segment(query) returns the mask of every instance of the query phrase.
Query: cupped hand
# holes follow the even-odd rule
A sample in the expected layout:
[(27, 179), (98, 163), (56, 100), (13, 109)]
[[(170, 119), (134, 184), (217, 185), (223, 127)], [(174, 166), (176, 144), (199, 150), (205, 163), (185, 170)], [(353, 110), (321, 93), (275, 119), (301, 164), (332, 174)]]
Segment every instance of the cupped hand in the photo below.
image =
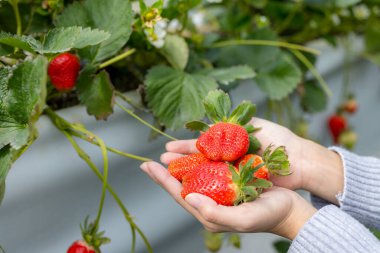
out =
[[(276, 185), (282, 187), (290, 189), (295, 189), (302, 188), (304, 184), (304, 175), (303, 154), (302, 139), (293, 133), (288, 129), (272, 122), (258, 118), (253, 118), (250, 123), (256, 128), (261, 128), (253, 134), (258, 138), (262, 145), (257, 154), (262, 154), (266, 147), (272, 144), (276, 147), (279, 146), (285, 146), (290, 160), (290, 167), (292, 174), (286, 177), (280, 176), (271, 176), (270, 180)], [(195, 146), (196, 140), (181, 140), (167, 143), (166, 148), (168, 151), (161, 156), (161, 160), (164, 164), (168, 164), (173, 160), (184, 155), (194, 153), (199, 153)]]
[[(260, 195), (260, 197), (252, 202), (244, 203), (238, 206), (225, 206), (219, 205), (209, 197), (195, 193), (189, 194), (184, 200), (181, 196), (182, 184), (169, 174), (169, 172), (161, 164), (154, 162), (148, 162), (141, 165), (142, 170), (148, 174), (154, 181), (160, 185), (183, 207), (202, 223), (206, 229), (212, 232), (222, 232), (226, 231), (241, 232), (270, 232), (290, 239), (294, 239), (300, 229), (309, 218), (313, 215), (316, 210), (305, 200), (296, 193), (287, 189), (278, 187), (274, 187)], [(195, 150), (182, 150), (181, 153), (190, 153)]]

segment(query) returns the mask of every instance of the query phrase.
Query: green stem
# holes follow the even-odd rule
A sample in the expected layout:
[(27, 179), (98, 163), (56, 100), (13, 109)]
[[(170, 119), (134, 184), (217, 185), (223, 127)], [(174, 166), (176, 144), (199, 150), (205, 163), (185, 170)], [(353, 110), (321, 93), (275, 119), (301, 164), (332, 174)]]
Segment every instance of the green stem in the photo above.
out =
[(11, 0), (10, 2), (13, 8), (16, 20), (17, 27), (16, 29), (16, 33), (17, 35), (21, 35), (22, 33), (22, 25), (20, 15), (18, 4), (18, 0)]
[(145, 109), (140, 105), (138, 105), (125, 95), (122, 93), (116, 90), (115, 91), (115, 95), (117, 96), (126, 102), (134, 108), (136, 109), (143, 110)]
[(318, 50), (311, 48), (306, 47), (301, 45), (289, 43), (287, 42), (278, 41), (264, 40), (231, 40), (227, 41), (224, 41), (216, 43), (211, 46), (213, 48), (243, 45), (255, 45), (270, 46), (281, 47), (289, 49), (297, 50), (306, 52), (317, 55), (321, 53)]
[(130, 49), (121, 54), (114, 57), (99, 65), (99, 69), (102, 69), (110, 65), (127, 57), (131, 55), (136, 52), (136, 49)]
[(297, 50), (291, 50), (295, 57), (305, 65), (318, 81), (320, 83), (321, 87), (327, 96), (332, 96), (332, 92), (329, 87), (327, 83), (325, 82), (323, 78), (319, 72), (313, 65), (302, 53)]
[(133, 111), (126, 108), (117, 102), (116, 101), (116, 105), (131, 116), (136, 119), (140, 122), (146, 126), (150, 128), (154, 131), (172, 140), (177, 140), (177, 139), (163, 132), (147, 122), (135, 114)]
[(5, 251), (1, 245), (0, 248), (0, 249), (2, 253), (5, 253)]
[[(126, 219), (130, 225), (131, 230), (132, 234), (132, 243), (131, 252), (133, 253), (135, 249), (136, 239), (136, 234), (135, 229), (137, 231), (144, 241), (149, 252), (153, 252), (152, 248), (151, 248), (150, 244), (145, 235), (137, 225), (136, 225), (131, 217), (129, 212), (117, 194), (111, 186), (107, 182), (107, 189), (118, 205), (122, 211)], [(67, 131), (60, 129), (63, 132), (78, 154), (88, 165), (96, 175), (100, 181), (104, 181), (103, 177), (101, 173), (97, 167), (91, 160), (87, 154), (79, 146), (72, 136)]]

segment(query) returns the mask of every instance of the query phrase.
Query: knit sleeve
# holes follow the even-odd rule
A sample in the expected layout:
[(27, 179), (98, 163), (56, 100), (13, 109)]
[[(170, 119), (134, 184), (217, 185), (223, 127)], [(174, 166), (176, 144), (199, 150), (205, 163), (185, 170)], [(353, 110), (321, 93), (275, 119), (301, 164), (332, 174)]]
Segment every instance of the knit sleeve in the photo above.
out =
[(319, 210), (304, 226), (293, 241), (289, 250), (288, 253), (332, 253), (341, 252), (360, 253), (365, 252), (380, 253), (380, 241), (364, 226), (352, 217), (333, 205), (327, 205)]
[(372, 227), (380, 229), (380, 159), (369, 157), (359, 156), (339, 147), (332, 147), (330, 149), (338, 153), (342, 158), (344, 170), (344, 188), (343, 193), (338, 195), (337, 198), (340, 204), (340, 209), (350, 215), (368, 227)]

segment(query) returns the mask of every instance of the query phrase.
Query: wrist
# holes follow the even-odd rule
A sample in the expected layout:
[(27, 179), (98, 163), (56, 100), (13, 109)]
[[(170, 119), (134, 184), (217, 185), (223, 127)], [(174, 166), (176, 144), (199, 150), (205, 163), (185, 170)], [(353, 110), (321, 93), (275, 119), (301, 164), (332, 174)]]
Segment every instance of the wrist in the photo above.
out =
[(303, 157), (301, 166), (303, 178), (302, 188), (334, 204), (339, 204), (336, 197), (339, 193), (343, 192), (344, 182), (343, 162), (342, 162), (340, 157), (337, 153), (309, 140), (303, 139), (302, 147), (304, 147), (301, 155)]

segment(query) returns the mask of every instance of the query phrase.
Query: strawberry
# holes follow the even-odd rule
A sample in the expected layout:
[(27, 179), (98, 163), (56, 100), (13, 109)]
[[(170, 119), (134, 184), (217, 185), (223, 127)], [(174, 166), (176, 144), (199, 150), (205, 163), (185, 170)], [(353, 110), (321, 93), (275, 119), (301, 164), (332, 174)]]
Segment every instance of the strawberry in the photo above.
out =
[(79, 73), (80, 67), (80, 63), (78, 57), (72, 54), (68, 53), (62, 53), (57, 56), (49, 63), (48, 70), (48, 74), (52, 83), (58, 91), (66, 91), (72, 89), (75, 85)]
[(350, 150), (352, 150), (356, 144), (357, 142), (357, 138), (358, 138), (356, 133), (352, 130), (346, 130), (340, 134), (338, 138), (338, 143), (342, 145), (344, 147)]
[(211, 127), (199, 137), (196, 143), (197, 149), (201, 152), (208, 158), (215, 161), (233, 161), (244, 155), (248, 151), (249, 145), (249, 136), (245, 128), (237, 124), (220, 122), (216, 124)]
[(96, 253), (93, 247), (90, 246), (85, 242), (81, 240), (77, 240), (68, 248), (67, 253)]
[(329, 117), (328, 122), (329, 129), (334, 141), (334, 143), (338, 143), (338, 138), (341, 133), (347, 128), (347, 123), (346, 118), (339, 114), (335, 114)]
[(253, 182), (252, 178), (251, 167), (252, 161), (245, 166), (240, 171), (236, 168), (224, 162), (220, 162), (210, 161), (211, 162), (204, 163), (200, 165), (193, 171), (184, 176), (182, 184), (183, 188), (181, 195), (184, 199), (189, 193), (199, 193), (207, 196), (211, 198), (219, 204), (227, 206), (236, 205), (245, 202), (252, 201), (257, 198), (259, 194), (258, 189), (268, 188), (272, 186), (271, 182), (263, 179), (257, 179)]
[(209, 127), (209, 125), (200, 121), (194, 121), (186, 123), (186, 127), (191, 130), (198, 130), (203, 132), (197, 141), (196, 145), (199, 151), (212, 161), (228, 161), (232, 162), (245, 154), (251, 146), (252, 150), (260, 146), (257, 140), (249, 136), (249, 134), (257, 130), (249, 122), (253, 116), (256, 110), (255, 106), (249, 101), (244, 101), (240, 104), (230, 113), (231, 107), (231, 103), (229, 95), (217, 89), (216, 91), (210, 91), (204, 100), (204, 104), (207, 116), (214, 126)]
[(350, 98), (350, 99), (346, 101), (343, 105), (343, 107), (344, 111), (349, 112), (347, 113), (354, 114), (356, 112), (358, 107), (357, 102), (354, 98)]
[[(234, 166), (238, 168), (240, 164), (243, 166), (251, 159), (253, 159), (253, 162), (251, 167), (253, 168), (259, 165), (264, 163), (263, 159), (259, 156), (254, 154), (248, 154), (238, 159), (234, 164)], [(269, 172), (266, 166), (265, 165), (261, 167), (253, 174), (254, 177), (269, 180)]]
[(168, 170), (171, 175), (181, 182), (183, 177), (184, 176), (188, 173), (195, 169), (198, 165), (209, 161), (209, 159), (201, 153), (195, 153), (197, 154), (192, 154), (182, 157), (181, 157), (170, 162), (169, 167), (168, 165)]

